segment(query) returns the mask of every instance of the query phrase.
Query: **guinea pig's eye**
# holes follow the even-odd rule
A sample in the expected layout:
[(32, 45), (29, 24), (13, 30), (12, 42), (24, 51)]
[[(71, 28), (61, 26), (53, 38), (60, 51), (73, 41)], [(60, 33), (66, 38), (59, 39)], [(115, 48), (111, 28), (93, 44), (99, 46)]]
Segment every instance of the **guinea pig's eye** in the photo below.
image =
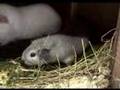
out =
[(35, 57), (36, 55), (37, 54), (33, 52), (30, 54), (31, 57)]

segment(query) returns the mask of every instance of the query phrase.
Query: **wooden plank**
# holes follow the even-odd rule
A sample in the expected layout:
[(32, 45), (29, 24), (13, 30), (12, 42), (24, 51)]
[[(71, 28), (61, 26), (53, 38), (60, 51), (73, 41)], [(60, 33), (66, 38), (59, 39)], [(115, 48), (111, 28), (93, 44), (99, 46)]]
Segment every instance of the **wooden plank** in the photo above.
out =
[(116, 32), (118, 33), (116, 33), (113, 45), (113, 55), (115, 58), (115, 60), (113, 64), (112, 73), (111, 84), (112, 88), (120, 88), (120, 7), (119, 10), (118, 16), (117, 27), (117, 31)]

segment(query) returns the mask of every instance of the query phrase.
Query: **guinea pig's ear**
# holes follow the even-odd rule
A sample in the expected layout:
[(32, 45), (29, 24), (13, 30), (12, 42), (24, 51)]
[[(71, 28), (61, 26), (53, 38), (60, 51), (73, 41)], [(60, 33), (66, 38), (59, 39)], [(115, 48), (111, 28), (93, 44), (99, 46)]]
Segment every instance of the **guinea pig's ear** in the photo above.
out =
[(39, 50), (38, 53), (39, 57), (45, 59), (43, 60), (48, 60), (50, 53), (50, 49), (42, 48), (44, 49)]
[(0, 15), (0, 23), (8, 23), (8, 18), (6, 16), (2, 15)]

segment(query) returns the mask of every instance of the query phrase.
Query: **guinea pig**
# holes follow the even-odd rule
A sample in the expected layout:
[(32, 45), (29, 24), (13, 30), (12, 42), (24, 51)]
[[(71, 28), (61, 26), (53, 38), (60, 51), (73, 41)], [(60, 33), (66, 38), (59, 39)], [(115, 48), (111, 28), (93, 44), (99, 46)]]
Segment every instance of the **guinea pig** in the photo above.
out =
[(61, 25), (61, 18), (59, 14), (49, 5), (47, 4), (42, 3), (38, 4), (30, 5), (17, 7), (7, 4), (0, 4), (0, 43), (1, 45), (5, 45), (16, 40), (29, 39), (43, 36), (44, 35), (48, 35), (56, 32), (60, 29)]
[(68, 66), (69, 64), (70, 66), (73, 62), (75, 57), (75, 51), (77, 55), (81, 54), (83, 50), (82, 45), (81, 39), (82, 40), (84, 41), (84, 47), (86, 48), (88, 45), (88, 38), (84, 37), (76, 37), (60, 34), (54, 34), (56, 35), (52, 35), (45, 37), (43, 37), (39, 39), (34, 40), (23, 52), (21, 58), (25, 65), (30, 66), (38, 65), (41, 66), (45, 64), (48, 64), (57, 63), (58, 61)]

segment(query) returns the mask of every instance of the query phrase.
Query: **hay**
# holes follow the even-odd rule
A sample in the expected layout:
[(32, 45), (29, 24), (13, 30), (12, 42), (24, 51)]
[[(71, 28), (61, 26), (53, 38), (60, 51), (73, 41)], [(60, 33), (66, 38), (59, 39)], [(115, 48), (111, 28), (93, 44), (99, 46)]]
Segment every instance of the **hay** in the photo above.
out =
[[(60, 68), (60, 63), (56, 70), (46, 71), (40, 69), (42, 68), (30, 69), (25, 69), (25, 68), (21, 66), (20, 59), (20, 57), (15, 60), (11, 60), (10, 62), (5, 63), (1, 63), (0, 68), (0, 82), (1, 88), (107, 88), (109, 85), (110, 75), (111, 71), (110, 66), (114, 58), (111, 56), (112, 48), (111, 50), (112, 45), (111, 41), (104, 43), (101, 47), (97, 49), (93, 48), (92, 44), (89, 41), (90, 50), (88, 50), (92, 53), (86, 53), (84, 47), (84, 43), (82, 43), (83, 45), (83, 55), (81, 59), (80, 57), (78, 62), (77, 62), (75, 57), (75, 61), (76, 63), (71, 66)], [(4, 75), (4, 79), (3, 77)]]

